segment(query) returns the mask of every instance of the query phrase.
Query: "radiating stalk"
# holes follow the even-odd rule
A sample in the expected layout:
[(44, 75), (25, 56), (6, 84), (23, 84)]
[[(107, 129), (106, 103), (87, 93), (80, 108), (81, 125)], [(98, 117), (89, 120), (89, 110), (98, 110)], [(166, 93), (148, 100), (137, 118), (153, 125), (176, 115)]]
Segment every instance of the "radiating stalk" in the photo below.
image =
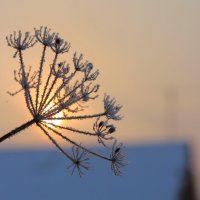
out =
[(40, 64), (40, 66), (38, 76), (38, 82), (36, 92), (36, 113), (38, 110), (38, 103), (40, 91), (41, 78), (42, 78), (43, 67), (45, 60), (45, 55), (47, 46), (45, 45), (44, 45), (41, 59)]

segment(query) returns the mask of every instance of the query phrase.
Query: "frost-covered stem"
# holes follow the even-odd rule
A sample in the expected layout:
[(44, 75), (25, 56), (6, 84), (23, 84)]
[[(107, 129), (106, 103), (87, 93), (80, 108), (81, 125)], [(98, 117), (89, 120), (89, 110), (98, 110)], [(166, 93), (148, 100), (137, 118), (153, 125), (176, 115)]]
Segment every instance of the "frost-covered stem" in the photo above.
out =
[(72, 140), (67, 137), (63, 135), (59, 132), (54, 129), (53, 129), (45, 124), (43, 123), (42, 123), (44, 126), (53, 132), (57, 135), (58, 135), (66, 141), (78, 147), (83, 149), (84, 151), (88, 152), (88, 153), (100, 158), (104, 159), (105, 160), (112, 161), (110, 158), (106, 157), (95, 152), (91, 151), (90, 150), (86, 148), (81, 145), (78, 144)]
[(50, 79), (52, 75), (52, 71), (55, 66), (58, 56), (58, 54), (56, 53), (54, 58), (52, 66), (51, 66), (49, 75), (46, 82), (42, 96), (41, 103), (40, 101), (39, 111), (38, 112), (40, 113), (42, 108), (45, 103), (44, 99), (45, 97), (47, 88), (49, 84)]
[(42, 130), (45, 134), (50, 140), (61, 152), (62, 153), (69, 159), (73, 162), (74, 162), (73, 158), (66, 153), (60, 146), (49, 134), (41, 125), (38, 125)]
[[(64, 108), (57, 106), (59, 107), (54, 108), (51, 112), (47, 113), (48, 114), (44, 116), (48, 118), (54, 116), (62, 111)], [(83, 100), (83, 96), (81, 97), (80, 97), (74, 100), (75, 101), (67, 102), (63, 103), (66, 104), (66, 107), (69, 107), (75, 104), (81, 100), (82, 98)], [(67, 94), (65, 98), (68, 96)], [(63, 99), (64, 101), (64, 98)]]
[[(26, 101), (27, 106), (32, 115), (35, 115), (36, 114), (33, 103), (32, 98), (30, 94), (30, 92), (29, 87), (28, 87), (24, 89)], [(25, 67), (23, 59), (22, 52), (23, 51), (19, 50), (19, 58), (22, 71), (22, 74), (23, 80), (27, 82), (26, 72), (25, 71)], [(27, 91), (27, 95), (26, 93)], [(30, 101), (30, 105), (29, 103)]]
[[(59, 102), (55, 103), (49, 110), (52, 110), (49, 112), (50, 111), (46, 111), (43, 115), (47, 116), (45, 117), (50, 117), (55, 115), (63, 110), (63, 108), (59, 109), (60, 108), (56, 107), (59, 103)], [(64, 95), (64, 96), (61, 100), (61, 101), (65, 101), (63, 100), (65, 99), (78, 89), (84, 82), (83, 82), (77, 86), (71, 91), (66, 95)], [(67, 107), (71, 106), (75, 103), (76, 103), (82, 99), (84, 97), (81, 97), (79, 98), (75, 101), (74, 101), (70, 104), (67, 105)], [(49, 103), (52, 101), (48, 102)], [(46, 105), (48, 105), (47, 103)]]
[(42, 57), (41, 58), (39, 71), (38, 76), (38, 82), (36, 92), (36, 113), (38, 110), (38, 99), (39, 101), (38, 97), (39, 99), (40, 87), (41, 79), (42, 77), (43, 67), (45, 60), (45, 55), (47, 46), (45, 44), (43, 47)]
[[(56, 98), (59, 93), (66, 85), (75, 75), (77, 71), (76, 71), (71, 75), (70, 79), (67, 79), (67, 81), (63, 82), (58, 88), (54, 94), (48, 101), (45, 106), (45, 108), (47, 104), (48, 106), (50, 103), (51, 102)], [(56, 106), (58, 104), (54, 104), (51, 108), (48, 109), (50, 110)], [(65, 96), (64, 95), (63, 99), (67, 97), (69, 95)], [(80, 88), (81, 83), (79, 86)]]
[(66, 108), (69, 107), (78, 102), (82, 99), (80, 98), (77, 99), (72, 101), (68, 101), (67, 103), (67, 101), (62, 105), (66, 105), (64, 107), (60, 106), (57, 107), (52, 110), (50, 111), (52, 112), (48, 112), (47, 115), (44, 115), (46, 118), (54, 116), (64, 110), (65, 108), (66, 106)]
[(6, 140), (7, 139), (8, 139), (16, 134), (21, 131), (27, 128), (35, 123), (36, 123), (35, 119), (33, 119), (29, 121), (18, 127), (6, 134), (0, 138), (0, 143)]
[[(56, 97), (60, 91), (64, 88), (64, 84), (61, 84), (54, 94), (48, 101), (45, 106), (45, 108), (47, 104), (48, 106)], [(48, 110), (50, 110), (56, 106), (56, 104), (53, 104)], [(44, 113), (48, 112), (47, 110), (46, 112)]]
[(40, 108), (40, 112), (44, 112), (42, 111), (45, 110), (46, 106), (50, 105), (46, 103), (45, 103), (48, 99), (53, 89), (53, 88), (55, 85), (58, 79), (58, 77), (55, 77), (48, 91), (46, 96), (45, 97), (44, 101), (42, 102), (44, 102), (42, 107)]
[(50, 125), (56, 128), (62, 129), (70, 131), (77, 133), (84, 134), (84, 135), (97, 136), (97, 134), (86, 131), (79, 130), (71, 127), (66, 127), (57, 125), (52, 123), (47, 123)]
[[(45, 117), (49, 117), (54, 116), (59, 113), (64, 109), (62, 108), (59, 109), (59, 107), (54, 109), (50, 112), (49, 112), (47, 116)], [(73, 101), (69, 103), (68, 103), (66, 107), (69, 107), (73, 105), (74, 104), (75, 104), (83, 99), (83, 96), (80, 97)], [(70, 95), (66, 95), (63, 99), (64, 101), (64, 98), (68, 97)], [(94, 117), (96, 117), (95, 115)]]
[(52, 117), (48, 118), (47, 116), (46, 120), (80, 120), (84, 119), (95, 118), (99, 117), (104, 116), (106, 115), (105, 111), (104, 113), (102, 113), (91, 115), (76, 116), (62, 117)]

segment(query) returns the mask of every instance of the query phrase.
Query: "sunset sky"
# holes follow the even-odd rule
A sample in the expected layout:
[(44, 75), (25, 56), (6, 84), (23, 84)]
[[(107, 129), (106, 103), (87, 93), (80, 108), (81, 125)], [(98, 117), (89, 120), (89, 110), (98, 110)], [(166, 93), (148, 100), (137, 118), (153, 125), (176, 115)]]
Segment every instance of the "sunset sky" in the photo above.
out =
[[(72, 48), (67, 58), (72, 59), (71, 55), (76, 51), (84, 54), (85, 58), (93, 62), (94, 66), (100, 70), (100, 75), (97, 81), (101, 85), (100, 96), (97, 102), (97, 109), (104, 109), (102, 100), (105, 92), (118, 100), (116, 101), (123, 105), (122, 114), (125, 118), (117, 124), (118, 130), (116, 137), (127, 144), (176, 139), (187, 139), (197, 146), (200, 138), (200, 61), (200, 26), (199, 22), (200, 16), (200, 1), (174, 0), (163, 1), (157, 0), (108, 0), (81, 0), (59, 0), (55, 1), (47, 0), (40, 1), (10, 0), (0, 0), (0, 65), (1, 69), (0, 78), (0, 109), (1, 113), (0, 118), (1, 131), (2, 135), (29, 120), (30, 116), (26, 108), (22, 93), (12, 98), (5, 91), (15, 91), (19, 87), (13, 78), (13, 70), (17, 68), (19, 62), (12, 57), (15, 51), (7, 46), (5, 37), (15, 30), (29, 31), (33, 32), (33, 27), (47, 26), (71, 43)], [(41, 146), (51, 145), (37, 127), (32, 127), (3, 144), (2, 147), (11, 148), (19, 147), (23, 148), (28, 147), (32, 148)], [(26, 59), (28, 65), (38, 64), (41, 52), (30, 49), (29, 59)], [(96, 110), (93, 104), (91, 112)]]

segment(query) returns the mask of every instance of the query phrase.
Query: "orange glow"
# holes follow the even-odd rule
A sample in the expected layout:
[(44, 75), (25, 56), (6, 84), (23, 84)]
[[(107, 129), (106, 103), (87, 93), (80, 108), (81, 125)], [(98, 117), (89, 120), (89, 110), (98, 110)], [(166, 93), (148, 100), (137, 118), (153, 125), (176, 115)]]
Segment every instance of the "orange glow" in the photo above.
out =
[[(45, 120), (45, 122), (54, 124), (55, 125), (61, 125), (62, 124), (62, 120)], [(59, 118), (64, 116), (62, 111), (60, 112), (53, 116), (56, 118)], [(53, 107), (53, 103), (51, 103), (47, 106), (46, 110), (47, 110), (52, 107)], [(50, 124), (47, 126), (52, 126)]]

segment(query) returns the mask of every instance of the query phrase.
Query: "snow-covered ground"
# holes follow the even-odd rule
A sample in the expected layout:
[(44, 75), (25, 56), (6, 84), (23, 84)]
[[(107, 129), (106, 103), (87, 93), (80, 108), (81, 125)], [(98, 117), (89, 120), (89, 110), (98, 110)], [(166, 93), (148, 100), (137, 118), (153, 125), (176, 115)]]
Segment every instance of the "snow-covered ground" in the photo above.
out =
[(121, 177), (117, 177), (112, 174), (108, 163), (101, 160), (95, 159), (93, 163), (94, 168), (88, 172), (85, 177), (81, 179), (76, 175), (71, 176), (67, 168), (67, 162), (58, 151), (46, 150), (9, 150), (1, 150), (0, 155), (0, 200), (65, 200), (69, 199), (76, 200), (120, 200), (124, 199), (143, 200), (175, 200), (181, 187), (181, 183), (186, 165), (186, 146), (183, 144), (159, 144), (157, 145), (149, 145), (129, 147), (126, 150), (128, 154), (129, 165), (124, 168), (125, 174)]

